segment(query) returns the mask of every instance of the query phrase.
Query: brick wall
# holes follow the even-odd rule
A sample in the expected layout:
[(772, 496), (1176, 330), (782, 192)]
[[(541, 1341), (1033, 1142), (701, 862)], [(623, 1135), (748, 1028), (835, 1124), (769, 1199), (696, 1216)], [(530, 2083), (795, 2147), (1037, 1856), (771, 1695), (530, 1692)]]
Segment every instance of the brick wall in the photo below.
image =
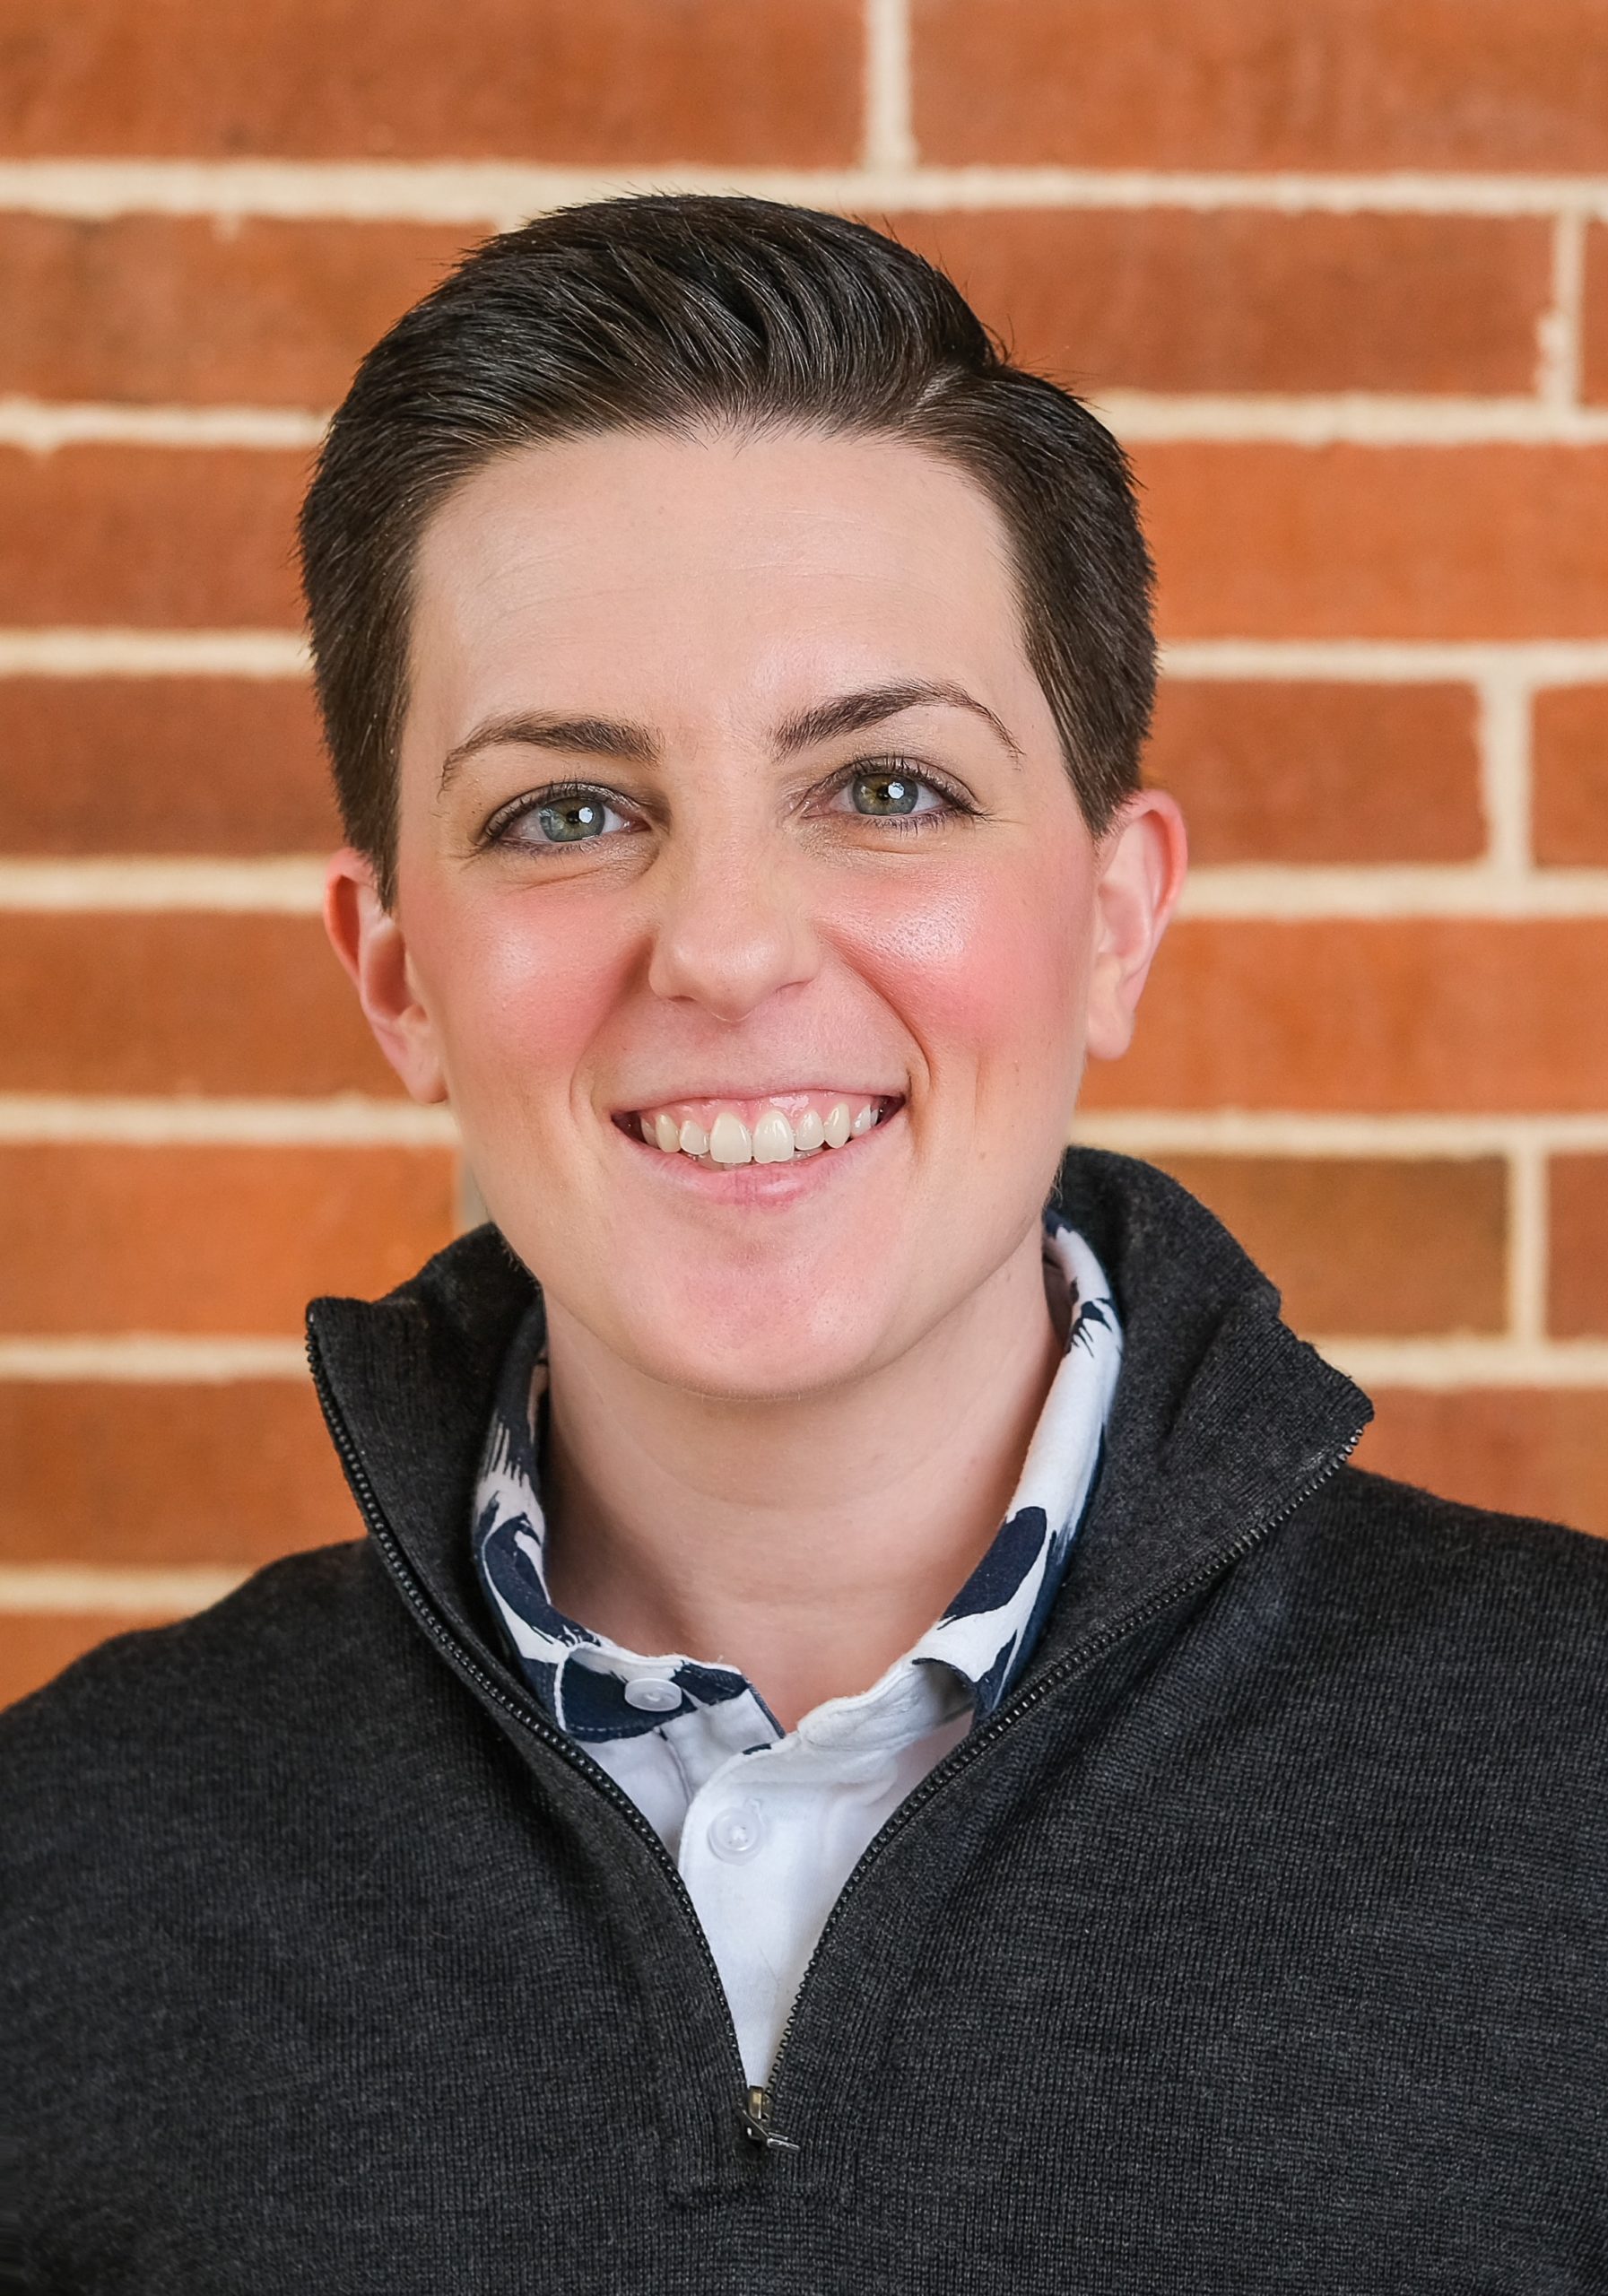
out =
[(943, 258), (1021, 352), (1093, 397), (1136, 456), (1161, 569), (1167, 676), (1152, 770), (1186, 802), (1199, 865), (1126, 1064), (1095, 1074), (1082, 1133), (1165, 1163), (1217, 1207), (1284, 1284), (1291, 1318), (1371, 1387), (1380, 1411), (1362, 1458), (1465, 1496), (1608, 1526), (1608, 0), (394, 0), (383, 9), (343, 0), (11, 0), (0, 22), (0, 1688), (13, 1692), (113, 1628), (182, 1612), (274, 1552), (355, 1529), (302, 1371), (300, 1309), (313, 1291), (386, 1286), (452, 1231), (459, 1188), (449, 1130), (398, 1095), (320, 938), (317, 856), (333, 839), (297, 633), (289, 527), (310, 448), (359, 352), (465, 244), (550, 204), (625, 187), (748, 187), (868, 215)]

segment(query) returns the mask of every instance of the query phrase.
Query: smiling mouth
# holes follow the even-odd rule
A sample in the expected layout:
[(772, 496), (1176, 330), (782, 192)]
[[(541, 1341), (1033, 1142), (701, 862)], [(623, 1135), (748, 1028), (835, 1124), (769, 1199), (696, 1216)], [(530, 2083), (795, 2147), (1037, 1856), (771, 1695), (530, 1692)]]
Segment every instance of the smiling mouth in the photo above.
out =
[(904, 1105), (902, 1094), (829, 1093), (778, 1094), (774, 1100), (719, 1108), (706, 1125), (687, 1103), (670, 1103), (651, 1110), (621, 1112), (612, 1119), (619, 1130), (666, 1155), (678, 1155), (715, 1171), (752, 1164), (784, 1164), (839, 1152), (884, 1123)]

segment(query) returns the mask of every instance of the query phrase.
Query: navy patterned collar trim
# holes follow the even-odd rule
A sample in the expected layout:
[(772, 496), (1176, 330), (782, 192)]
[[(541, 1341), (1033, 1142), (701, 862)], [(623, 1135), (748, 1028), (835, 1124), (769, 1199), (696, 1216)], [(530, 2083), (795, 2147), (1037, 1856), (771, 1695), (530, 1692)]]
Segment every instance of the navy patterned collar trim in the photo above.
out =
[[(1051, 1206), (1044, 1213), (1044, 1257), (1050, 1281), (1065, 1280), (1072, 1301), (1065, 1352), (1037, 1424), (1011, 1506), (987, 1552), (945, 1611), (899, 1665), (945, 1665), (968, 1686), (979, 1718), (992, 1711), (1011, 1691), (1038, 1639), (1095, 1486), (1123, 1352), (1120, 1326), (1105, 1274), (1082, 1238)], [(651, 1657), (626, 1650), (558, 1611), (548, 1596), (543, 1567), (545, 1526), (541, 1502), (541, 1455), (546, 1423), (547, 1370), (540, 1301), (523, 1318), (505, 1358), (480, 1468), (474, 1509), (473, 1544), (478, 1575), (507, 1642), (543, 1708), (558, 1726), (582, 1741), (637, 1735), (661, 1726), (665, 1715), (635, 1708), (624, 1696), (627, 1683), (648, 1675), (675, 1683), (686, 1709), (717, 1704), (753, 1689), (740, 1671), (669, 1653)]]

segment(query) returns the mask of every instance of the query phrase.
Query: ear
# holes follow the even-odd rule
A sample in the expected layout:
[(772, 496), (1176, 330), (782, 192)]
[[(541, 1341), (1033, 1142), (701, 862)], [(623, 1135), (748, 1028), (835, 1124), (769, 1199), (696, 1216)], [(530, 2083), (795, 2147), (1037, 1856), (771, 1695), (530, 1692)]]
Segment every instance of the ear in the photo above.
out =
[(374, 1037), (413, 1100), (427, 1103), (444, 1101), (448, 1092), (433, 1022), (419, 996), (400, 922), (381, 904), (371, 862), (352, 848), (344, 848), (332, 857), (326, 871), (323, 916), (327, 936), (354, 986)]
[(1187, 840), (1182, 815), (1175, 800), (1161, 791), (1143, 790), (1129, 798), (1099, 844), (1094, 909), (1095, 941), (1087, 1010), (1086, 1048), (1092, 1057), (1115, 1060), (1128, 1050), (1137, 1007), (1152, 961), (1181, 891), (1187, 866)]

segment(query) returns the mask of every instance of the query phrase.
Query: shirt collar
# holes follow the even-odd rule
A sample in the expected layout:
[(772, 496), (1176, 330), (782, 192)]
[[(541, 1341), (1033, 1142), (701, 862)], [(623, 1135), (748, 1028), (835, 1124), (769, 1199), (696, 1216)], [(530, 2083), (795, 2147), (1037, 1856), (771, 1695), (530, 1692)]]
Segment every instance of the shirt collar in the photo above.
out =
[[(1043, 1214), (1043, 1251), (1048, 1279), (1067, 1283), (1071, 1310), (1063, 1356), (1039, 1418), (1009, 1509), (987, 1552), (942, 1615), (898, 1664), (945, 1665), (965, 1684), (979, 1718), (997, 1708), (1018, 1678), (1039, 1635), (1096, 1483), (1123, 1351), (1118, 1318), (1104, 1273), (1083, 1239), (1051, 1205)], [(665, 1716), (631, 1706), (625, 1684), (646, 1675), (674, 1682), (688, 1707), (713, 1705), (752, 1691), (740, 1671), (671, 1654), (649, 1657), (626, 1649), (561, 1613), (549, 1599), (544, 1572), (545, 1524), (539, 1493), (548, 1383), (540, 1300), (524, 1317), (504, 1359), (480, 1465), (474, 1507), (473, 1545), (478, 1577), (523, 1674), (556, 1725), (582, 1741), (635, 1735), (661, 1726)]]

